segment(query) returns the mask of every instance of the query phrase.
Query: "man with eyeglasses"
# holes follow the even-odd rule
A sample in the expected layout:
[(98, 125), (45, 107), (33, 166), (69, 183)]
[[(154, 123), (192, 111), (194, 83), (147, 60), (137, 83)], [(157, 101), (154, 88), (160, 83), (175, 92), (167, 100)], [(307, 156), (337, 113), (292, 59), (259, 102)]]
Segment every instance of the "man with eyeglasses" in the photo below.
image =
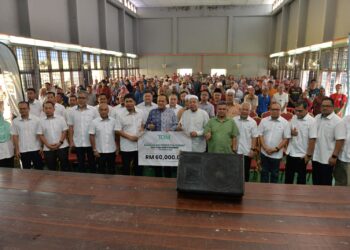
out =
[(86, 172), (85, 166), (86, 156), (88, 160), (88, 164), (90, 172), (96, 172), (95, 160), (92, 147), (90, 142), (89, 129), (89, 125), (96, 117), (95, 108), (87, 105), (87, 92), (80, 91), (78, 95), (78, 105), (69, 113), (67, 122), (69, 126), (69, 135), (70, 149), (75, 148), (76, 150), (78, 162), (78, 172)]
[(297, 173), (297, 184), (306, 184), (306, 168), (309, 161), (311, 160), (314, 149), (315, 143), (317, 136), (317, 128), (315, 123), (315, 119), (309, 115), (308, 110), (308, 104), (305, 100), (300, 100), (296, 103), (294, 103), (295, 111), (296, 115), (292, 118), (291, 123), (291, 138), (286, 152), (287, 156), (286, 169), (285, 184), (293, 184), (294, 178), (295, 173)]
[(334, 113), (334, 103), (333, 99), (327, 97), (322, 101), (321, 108), (321, 113), (315, 117), (316, 121), (317, 129), (317, 136), (312, 165), (313, 165), (312, 176), (314, 185), (332, 185), (332, 177), (333, 169), (336, 164), (339, 154), (343, 146), (346, 135), (345, 129), (342, 129), (341, 125), (339, 125), (341, 122), (341, 118)]
[(286, 144), (291, 136), (290, 126), (287, 120), (280, 116), (281, 110), (281, 105), (278, 103), (273, 103), (270, 110), (271, 112), (271, 116), (264, 118), (261, 122), (258, 129), (260, 141), (262, 146), (261, 153), (262, 170), (261, 173), (261, 182), (268, 183), (277, 183), (278, 181), (279, 168), (281, 160), (283, 157), (283, 149)]

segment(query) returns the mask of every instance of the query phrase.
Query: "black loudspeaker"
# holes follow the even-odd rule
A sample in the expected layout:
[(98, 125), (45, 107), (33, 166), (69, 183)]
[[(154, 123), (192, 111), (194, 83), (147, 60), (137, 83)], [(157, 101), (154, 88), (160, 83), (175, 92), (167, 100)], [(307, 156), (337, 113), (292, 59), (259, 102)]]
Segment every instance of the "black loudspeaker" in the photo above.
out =
[(244, 196), (244, 170), (243, 157), (236, 154), (204, 153), (186, 152), (180, 152), (179, 162), (177, 176), (177, 190), (181, 193), (204, 194), (238, 198)]

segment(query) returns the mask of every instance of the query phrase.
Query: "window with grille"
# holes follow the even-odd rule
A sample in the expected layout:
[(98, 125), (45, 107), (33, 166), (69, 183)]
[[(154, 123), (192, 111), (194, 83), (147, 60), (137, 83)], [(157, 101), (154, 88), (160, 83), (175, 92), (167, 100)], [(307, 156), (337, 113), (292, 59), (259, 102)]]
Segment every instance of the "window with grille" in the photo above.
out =
[(42, 70), (48, 70), (48, 59), (47, 52), (46, 50), (42, 50), (40, 49), (37, 51), (38, 55), (39, 69)]
[(72, 74), (73, 79), (72, 80), (72, 84), (74, 84), (78, 86), (80, 85), (80, 82), (79, 71), (73, 71)]
[(61, 76), (61, 72), (52, 72), (52, 81), (53, 85), (58, 85), (56, 86), (62, 87)]
[(62, 64), (63, 70), (68, 70), (70, 69), (69, 64), (69, 53), (65, 51), (62, 51), (61, 54), (62, 60)]
[(338, 60), (339, 50), (338, 48), (334, 49), (333, 48), (332, 63), (332, 70), (337, 70), (337, 64)]
[(18, 62), (20, 71), (23, 72), (29, 72), (34, 70), (34, 68), (33, 53), (32, 48), (26, 47), (15, 47), (15, 53), (17, 57)]
[(90, 65), (91, 69), (95, 69), (95, 65), (94, 56), (93, 54), (90, 54)]
[(40, 80), (42, 87), (46, 82), (50, 82), (50, 74), (47, 72), (43, 72), (45, 73), (40, 73), (40, 79), (41, 81)]
[(96, 69), (101, 69), (101, 60), (100, 55), (96, 55)]
[(52, 70), (59, 70), (59, 63), (58, 52), (56, 51), (50, 51), (51, 62), (51, 66)]
[(76, 70), (80, 69), (79, 57), (79, 53), (75, 52), (69, 52), (69, 54), (70, 66), (72, 70)]

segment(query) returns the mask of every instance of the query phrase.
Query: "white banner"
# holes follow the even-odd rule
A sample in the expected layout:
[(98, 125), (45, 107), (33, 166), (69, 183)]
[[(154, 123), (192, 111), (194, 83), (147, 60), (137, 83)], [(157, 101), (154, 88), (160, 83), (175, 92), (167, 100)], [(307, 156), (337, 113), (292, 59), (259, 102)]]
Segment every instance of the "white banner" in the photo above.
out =
[(182, 132), (146, 132), (138, 141), (138, 155), (139, 165), (148, 166), (178, 166), (179, 151), (192, 151), (192, 143), (191, 139)]

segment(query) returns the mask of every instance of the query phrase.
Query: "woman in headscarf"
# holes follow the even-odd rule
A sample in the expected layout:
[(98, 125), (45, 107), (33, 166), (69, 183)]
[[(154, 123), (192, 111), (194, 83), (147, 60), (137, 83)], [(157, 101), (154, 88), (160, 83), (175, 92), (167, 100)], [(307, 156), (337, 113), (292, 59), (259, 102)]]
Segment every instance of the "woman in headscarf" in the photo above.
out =
[(10, 126), (11, 126), (9, 122), (5, 121), (4, 116), (3, 118), (3, 114), (0, 110), (0, 167), (9, 167), (13, 168), (14, 164), (14, 149), (13, 144), (11, 139)]

